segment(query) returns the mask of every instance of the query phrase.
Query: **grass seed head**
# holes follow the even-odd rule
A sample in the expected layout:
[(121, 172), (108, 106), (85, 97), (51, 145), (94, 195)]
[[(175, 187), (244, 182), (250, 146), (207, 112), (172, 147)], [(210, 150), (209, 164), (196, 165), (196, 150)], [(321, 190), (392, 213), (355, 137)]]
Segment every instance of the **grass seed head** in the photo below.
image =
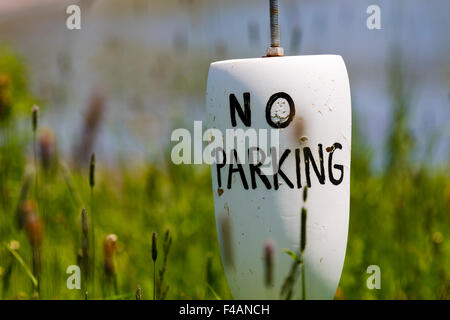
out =
[(27, 204), (26, 210), (25, 223), (25, 229), (31, 245), (34, 247), (39, 247), (42, 241), (43, 231), (43, 227), (34, 207), (30, 204)]
[(8, 119), (11, 112), (12, 107), (11, 98), (9, 93), (10, 77), (7, 73), (3, 73), (1, 74), (0, 75), (0, 121), (6, 120)]
[(304, 208), (302, 208), (301, 213), (301, 237), (300, 250), (303, 255), (306, 245), (306, 226), (307, 214), (307, 210)]
[(299, 116), (300, 117), (295, 117), (293, 121), (294, 126), (294, 130), (293, 132), (295, 140), (300, 142), (302, 144), (306, 143), (308, 141), (308, 137), (305, 135), (306, 131), (306, 127), (304, 118)]
[(224, 213), (220, 216), (220, 224), (223, 248), (224, 256), (224, 262), (225, 266), (232, 266), (233, 264), (233, 250), (232, 243), (231, 224), (231, 220), (228, 214)]
[(274, 260), (275, 246), (272, 240), (266, 240), (264, 244), (264, 255), (265, 277), (265, 283), (266, 287), (272, 287), (273, 285), (273, 278)]
[(25, 226), (28, 214), (33, 211), (36, 211), (37, 205), (36, 207), (36, 203), (32, 200), (23, 200), (19, 205), (17, 213), (18, 221), (19, 228), (23, 228)]
[(152, 260), (155, 262), (157, 258), (157, 234), (158, 233), (154, 232), (152, 234)]
[(77, 257), (77, 265), (80, 266), (83, 264), (83, 256), (82, 249), (78, 249), (80, 250), (77, 250), (76, 259)]
[(136, 293), (136, 300), (142, 300), (142, 289), (139, 284), (138, 286), (137, 284)]
[(86, 155), (91, 153), (93, 149), (94, 144), (100, 128), (105, 111), (105, 103), (106, 99), (104, 94), (99, 90), (94, 90), (90, 98), (85, 115), (84, 120), (83, 128), (81, 134), (81, 140), (76, 142), (74, 152), (75, 161), (77, 165), (82, 165), (86, 164)]
[(90, 162), (89, 179), (89, 183), (91, 188), (93, 188), (95, 185), (95, 153), (92, 153), (91, 155)]
[(36, 105), (35, 104), (32, 108), (32, 126), (33, 132), (36, 132), (38, 125), (39, 107)]
[(54, 133), (51, 129), (45, 128), (41, 133), (39, 137), (39, 146), (40, 154), (42, 165), (45, 169), (49, 169), (52, 165), (55, 158), (56, 150), (56, 145)]
[(172, 244), (172, 238), (170, 235), (170, 231), (168, 228), (165, 233), (163, 245), (164, 256), (164, 260), (165, 264), (167, 262), (167, 258), (170, 250), (170, 248)]
[(104, 245), (105, 265), (104, 263), (105, 272), (108, 276), (112, 276), (116, 274), (114, 257), (116, 252), (117, 241), (118, 237), (114, 234), (110, 234), (105, 237)]

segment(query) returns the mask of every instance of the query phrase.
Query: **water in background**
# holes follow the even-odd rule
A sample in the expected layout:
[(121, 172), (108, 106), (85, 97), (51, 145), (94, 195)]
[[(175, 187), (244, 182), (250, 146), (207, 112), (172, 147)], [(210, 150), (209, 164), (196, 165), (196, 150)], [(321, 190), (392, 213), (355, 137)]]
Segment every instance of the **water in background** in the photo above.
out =
[[(140, 1), (97, 0), (80, 2), (82, 13), (82, 31), (68, 31), (65, 26), (66, 15), (65, 8), (71, 2), (57, 1), (30, 8), (0, 12), (0, 43), (12, 46), (24, 57), (29, 65), (32, 90), (39, 97), (43, 98), (47, 107), (43, 112), (43, 121), (57, 131), (60, 146), (66, 154), (74, 151), (73, 146), (79, 136), (90, 97), (94, 94), (105, 95), (106, 106), (96, 144), (97, 156), (112, 163), (123, 155), (137, 163), (147, 159), (158, 159), (169, 144), (171, 128), (178, 126), (192, 126), (192, 120), (203, 119), (205, 87), (209, 63), (216, 60), (263, 56), (269, 41), (268, 1), (209, 1), (205, 0), (165, 1)], [(400, 54), (406, 71), (406, 82), (411, 90), (410, 107), (411, 124), (418, 148), (416, 160), (422, 159), (432, 136), (440, 137), (432, 157), (434, 164), (449, 161), (450, 81), (450, 18), (450, 1), (443, 0), (375, 1), (381, 8), (382, 30), (368, 30), (366, 26), (366, 9), (374, 1), (338, 0), (280, 0), (281, 42), (287, 55), (332, 53), (342, 55), (349, 71), (355, 117), (376, 152), (376, 166), (382, 166), (384, 141), (389, 131), (391, 102), (388, 84), (388, 70), (394, 54)]]

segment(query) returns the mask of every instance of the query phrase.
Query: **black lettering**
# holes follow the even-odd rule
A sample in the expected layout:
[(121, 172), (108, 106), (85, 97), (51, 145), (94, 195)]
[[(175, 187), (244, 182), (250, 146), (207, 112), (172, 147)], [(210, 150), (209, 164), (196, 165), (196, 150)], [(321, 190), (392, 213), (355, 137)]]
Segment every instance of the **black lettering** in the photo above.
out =
[[(329, 178), (332, 184), (337, 185), (339, 185), (343, 180), (344, 171), (343, 169), (343, 165), (334, 164), (336, 165), (332, 166), (332, 160), (333, 154), (336, 149), (342, 149), (342, 145), (340, 143), (336, 142), (335, 144), (334, 142), (334, 149), (329, 155), (328, 164)], [(333, 167), (341, 172), (340, 178), (336, 180), (333, 175), (332, 168)]]
[[(226, 154), (224, 150), (222, 148), (223, 159), (222, 163), (219, 163), (218, 159), (218, 155), (217, 157), (216, 155), (216, 168), (217, 172), (218, 186), (220, 188), (222, 187), (221, 182), (221, 169), (225, 166), (226, 162)], [(217, 149), (216, 152), (219, 152)], [(217, 153), (215, 154), (217, 155)]]
[(278, 176), (279, 174), (288, 185), (292, 190), (294, 187), (293, 183), (291, 182), (281, 169), (281, 167), (285, 159), (287, 158), (291, 151), (290, 149), (286, 149), (283, 153), (278, 164), (278, 170), (276, 174), (274, 176), (274, 189), (277, 190), (278, 190), (279, 187), (278, 182)]
[(305, 147), (303, 150), (305, 160), (305, 168), (306, 174), (307, 184), (309, 188), (311, 187), (310, 170), (310, 161), (311, 161), (314, 171), (319, 180), (320, 184), (325, 184), (325, 176), (323, 160), (323, 155), (322, 144), (319, 144), (318, 147), (319, 151), (320, 165), (320, 173), (319, 171), (316, 164), (313, 156), (311, 151), (309, 147)]
[[(274, 128), (284, 128), (288, 126), (289, 124), (293, 119), (295, 115), (295, 105), (293, 99), (286, 93), (282, 92), (278, 92), (278, 93), (273, 94), (269, 99), (266, 106), (266, 120), (269, 125)], [(283, 122), (276, 122), (276, 123), (272, 121), (271, 112), (272, 107), (275, 101), (281, 98), (284, 99), (288, 102), (290, 110), (289, 115), (287, 120)]]
[(238, 101), (234, 94), (230, 94), (229, 96), (230, 110), (231, 122), (233, 127), (237, 127), (236, 118), (236, 110), (242, 122), (248, 127), (252, 126), (251, 125), (251, 120), (250, 97), (250, 93), (246, 91), (243, 95), (244, 99), (244, 110), (242, 110), (241, 106)]
[(302, 188), (301, 179), (301, 164), (300, 153), (300, 149), (298, 148), (296, 149), (295, 149), (296, 167), (297, 189), (298, 187), (298, 189)]
[(243, 185), (246, 190), (249, 189), (248, 184), (246, 180), (245, 173), (241, 164), (239, 160), (237, 155), (237, 151), (234, 149), (233, 148), (232, 152), (236, 161), (237, 167), (235, 170), (233, 167), (233, 162), (231, 161), (229, 165), (228, 183), (227, 186), (228, 189), (231, 189), (232, 175), (235, 172), (239, 172)]
[[(251, 177), (252, 186), (252, 190), (257, 188), (256, 179), (256, 174), (258, 175), (263, 182), (267, 189), (271, 189), (271, 185), (267, 177), (262, 173), (260, 168), (259, 168), (262, 164), (261, 160), (258, 164), (254, 165), (252, 160), (249, 165)], [(263, 152), (260, 148), (256, 147), (257, 152)], [(265, 156), (264, 154), (264, 158), (265, 160)]]

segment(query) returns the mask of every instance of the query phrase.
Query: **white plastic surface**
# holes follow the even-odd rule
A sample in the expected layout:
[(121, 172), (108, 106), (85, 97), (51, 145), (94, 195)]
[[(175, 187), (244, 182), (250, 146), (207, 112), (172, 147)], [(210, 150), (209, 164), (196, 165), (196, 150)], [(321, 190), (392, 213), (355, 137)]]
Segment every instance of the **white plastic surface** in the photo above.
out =
[[(293, 190), (279, 177), (279, 190), (267, 189), (259, 179), (257, 189), (244, 189), (239, 173), (234, 173), (232, 187), (228, 189), (226, 183), (228, 175), (227, 165), (221, 170), (222, 188), (219, 192), (216, 165), (211, 165), (217, 230), (222, 258), (224, 254), (219, 217), (223, 214), (230, 216), (234, 266), (224, 268), (234, 299), (279, 299), (282, 285), (291, 267), (293, 259), (281, 250), (287, 248), (298, 253), (300, 240), (300, 213), (303, 205), (307, 210), (307, 237), (305, 255), (306, 299), (332, 299), (337, 288), (344, 262), (347, 240), (349, 217), (351, 137), (351, 104), (349, 80), (343, 59), (336, 55), (317, 55), (231, 60), (212, 63), (209, 71), (206, 103), (208, 128), (231, 129), (229, 94), (234, 94), (242, 107), (244, 107), (243, 92), (250, 92), (251, 127), (271, 129), (265, 115), (267, 102), (272, 95), (278, 92), (287, 93), (295, 102), (295, 117), (287, 127), (280, 129), (280, 154), (289, 147), (292, 151), (281, 168), (294, 185)], [(318, 144), (322, 144), (325, 183), (321, 185), (310, 163), (310, 186), (306, 203), (302, 199), (302, 189), (296, 186), (296, 167), (294, 150), (300, 147), (302, 188), (307, 184), (303, 148), (309, 147), (319, 168)], [(276, 245), (274, 268), (274, 286), (266, 289), (264, 282), (263, 246), (266, 239), (272, 239)], [(343, 180), (337, 185), (330, 182), (328, 164), (329, 154), (333, 154), (333, 165), (343, 165)], [(299, 268), (299, 276), (295, 284), (294, 299), (300, 299), (302, 285)], [(237, 128), (248, 129), (236, 114)], [(295, 125), (300, 117), (305, 125), (299, 131)], [(342, 144), (342, 149), (327, 152), (336, 143)], [(249, 165), (244, 165), (247, 180), (250, 185)], [(340, 178), (340, 171), (332, 167), (334, 178)], [(268, 178), (273, 184), (273, 176)]]

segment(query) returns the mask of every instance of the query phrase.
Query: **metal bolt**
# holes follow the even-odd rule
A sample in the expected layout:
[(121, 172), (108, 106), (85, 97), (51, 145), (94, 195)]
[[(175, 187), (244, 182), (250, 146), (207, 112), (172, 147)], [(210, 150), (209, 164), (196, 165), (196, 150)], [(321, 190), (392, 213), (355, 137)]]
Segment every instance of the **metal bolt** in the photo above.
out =
[(278, 16), (279, 12), (278, 7), (278, 0), (270, 0), (270, 12), (271, 42), (271, 46), (267, 50), (267, 56), (284, 56), (284, 51), (282, 47), (280, 47), (280, 34)]
[(278, 13), (279, 13), (278, 8), (278, 0), (270, 0), (270, 15), (271, 35), (271, 46), (274, 47), (279, 47), (280, 45), (280, 34), (279, 30)]

